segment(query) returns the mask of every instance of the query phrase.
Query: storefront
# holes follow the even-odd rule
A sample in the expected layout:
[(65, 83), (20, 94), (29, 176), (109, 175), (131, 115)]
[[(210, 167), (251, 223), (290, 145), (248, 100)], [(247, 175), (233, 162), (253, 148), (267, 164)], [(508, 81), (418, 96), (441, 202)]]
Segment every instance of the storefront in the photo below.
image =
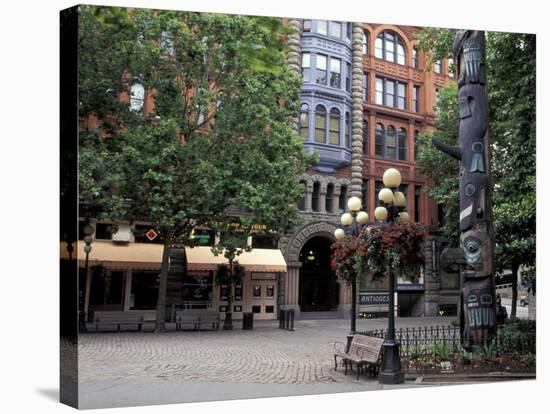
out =
[[(146, 319), (155, 320), (163, 244), (128, 243), (122, 244), (104, 241), (94, 241), (89, 257), (89, 277), (80, 278), (87, 281), (83, 284), (84, 305), (89, 319), (93, 316), (93, 311), (108, 310), (142, 310), (146, 312)], [(245, 267), (245, 276), (241, 284), (236, 286), (233, 304), (233, 319), (241, 319), (244, 312), (254, 312), (256, 319), (276, 319), (279, 305), (279, 284), (288, 269), (279, 249), (257, 249), (239, 255), (238, 262)], [(187, 275), (170, 274), (169, 279), (175, 277), (176, 292), (170, 292), (172, 297), (177, 298), (168, 310), (169, 319), (173, 319), (176, 310), (198, 308), (218, 309), (223, 320), (227, 307), (228, 286), (216, 286), (214, 275), (218, 265), (227, 261), (222, 255), (214, 256), (210, 247), (186, 248), (188, 267)], [(78, 241), (79, 262), (82, 274), (85, 265), (84, 242)]]

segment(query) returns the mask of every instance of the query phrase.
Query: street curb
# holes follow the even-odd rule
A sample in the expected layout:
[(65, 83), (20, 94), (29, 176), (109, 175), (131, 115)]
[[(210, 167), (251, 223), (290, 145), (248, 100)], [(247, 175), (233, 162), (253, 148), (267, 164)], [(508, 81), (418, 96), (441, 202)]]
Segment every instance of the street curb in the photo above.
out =
[(406, 380), (412, 381), (416, 384), (430, 383), (434, 382), (455, 383), (459, 382), (463, 383), (485, 381), (508, 381), (519, 380), (536, 379), (536, 373), (519, 373), (497, 372), (491, 372), (487, 373), (459, 374), (455, 375), (451, 373), (445, 374), (428, 374), (424, 375), (406, 374), (405, 377)]

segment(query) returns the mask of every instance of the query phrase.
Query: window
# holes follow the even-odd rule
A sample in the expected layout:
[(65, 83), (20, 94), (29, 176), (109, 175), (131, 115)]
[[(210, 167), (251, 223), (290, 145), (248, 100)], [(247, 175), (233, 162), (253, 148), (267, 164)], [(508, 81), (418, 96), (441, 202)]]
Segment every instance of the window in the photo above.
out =
[(347, 24), (346, 22), (346, 40), (349, 42), (351, 42), (352, 32), (352, 24), (348, 22)]
[(315, 141), (319, 143), (325, 143), (326, 127), (326, 109), (321, 105), (317, 105), (315, 113)]
[(384, 150), (385, 132), (384, 128), (382, 124), (377, 123), (376, 125), (375, 136), (375, 155), (378, 156), (383, 157), (384, 155)]
[(112, 224), (108, 223), (97, 223), (95, 226), (95, 232), (94, 239), (101, 240), (111, 240), (112, 238)]
[(414, 219), (415, 223), (420, 221), (421, 213), (421, 187), (419, 186), (415, 186), (414, 201)]
[(369, 137), (368, 123), (365, 121), (363, 121), (363, 128), (362, 132), (363, 144), (363, 153), (364, 155), (368, 155), (368, 135)]
[(130, 304), (130, 309), (138, 309), (140, 310), (155, 309), (157, 304), (158, 294), (158, 272), (138, 272), (134, 270), (132, 273), (131, 296), (133, 299)]
[(345, 144), (347, 148), (351, 148), (351, 119), (349, 112), (346, 112), (345, 117)]
[(303, 23), (303, 32), (310, 32), (311, 30), (311, 20), (304, 20)]
[(327, 33), (327, 21), (323, 20), (318, 20), (317, 23), (317, 32), (320, 34), (326, 35)]
[(308, 140), (309, 130), (309, 106), (305, 103), (301, 105), (300, 113), (299, 132), (299, 133), (303, 138), (306, 142)]
[(330, 21), (330, 36), (333, 37), (340, 39), (342, 36), (342, 24), (338, 22), (332, 21)]
[(278, 241), (276, 237), (269, 233), (252, 233), (252, 248), (257, 249), (277, 249), (278, 245)]
[(396, 155), (396, 135), (395, 128), (391, 125), (387, 127), (386, 132), (386, 139), (385, 158), (390, 159), (395, 159)]
[(402, 128), (397, 132), (395, 128), (391, 125), (385, 129), (383, 125), (378, 123), (376, 126), (375, 137), (375, 155), (381, 157), (388, 159), (401, 160), (406, 160), (407, 136), (406, 129)]
[(253, 285), (253, 297), (257, 298), (260, 297), (261, 297), (261, 285)]
[(340, 111), (334, 107), (330, 112), (329, 133), (329, 143), (333, 145), (340, 145)]
[(336, 88), (340, 88), (341, 86), (341, 60), (339, 59), (334, 58), (330, 58), (330, 86)]
[(323, 55), (317, 55), (316, 58), (316, 83), (322, 84), (325, 85), (327, 84), (327, 56)]
[(312, 210), (317, 212), (320, 210), (319, 205), (319, 200), (320, 184), (316, 181), (313, 186), (312, 199)]
[(272, 305), (266, 305), (265, 308), (265, 313), (274, 313), (274, 306)]
[(275, 297), (274, 296), (274, 293), (275, 289), (274, 285), (267, 285), (266, 288), (266, 297), (271, 298)]
[(200, 228), (194, 228), (191, 236), (194, 241), (197, 245), (204, 246), (213, 246), (215, 243), (215, 231), (210, 229)]
[(381, 189), (385, 187), (382, 181), (376, 181), (375, 184), (375, 194), (374, 192), (375, 206), (381, 205), (378, 198), (378, 195)]
[(447, 72), (450, 77), (454, 77), (455, 70), (454, 59), (452, 58), (448, 58), (447, 63)]
[(406, 59), (406, 55), (403, 41), (396, 33), (389, 31), (384, 31), (378, 35), (375, 45), (375, 57), (402, 65), (405, 65)]
[(169, 32), (165, 31), (162, 31), (161, 35), (160, 46), (163, 51), (167, 54), (171, 56), (175, 55), (174, 54), (174, 42), (172, 36)]
[(440, 92), (439, 88), (436, 88), (435, 91), (435, 106), (434, 110), (437, 111), (437, 109), (439, 106), (440, 96)]
[(332, 213), (332, 206), (334, 194), (334, 185), (332, 184), (328, 184), (327, 186), (327, 190), (325, 198), (325, 211), (329, 213)]
[(347, 186), (342, 184), (339, 197), (339, 208), (341, 211), (345, 211), (346, 207), (347, 191)]
[(438, 74), (442, 73), (441, 72), (441, 60), (436, 60), (434, 64), (434, 72)]
[(407, 157), (407, 132), (404, 128), (400, 128), (398, 134), (398, 155), (398, 160), (401, 160), (406, 161)]
[(413, 111), (415, 112), (419, 112), (419, 97), (420, 91), (419, 93), (420, 87), (415, 85), (414, 87), (413, 85)]
[(310, 53), (303, 53), (302, 56), (302, 75), (305, 82), (309, 82), (310, 80), (310, 57), (311, 57)]
[(368, 75), (367, 73), (363, 73), (362, 84), (362, 97), (364, 101), (368, 101)]
[(363, 211), (367, 211), (368, 207), (368, 180), (363, 179), (362, 184), (362, 209)]
[(300, 185), (302, 185), (304, 193), (303, 194), (303, 195), (298, 202), (298, 204), (297, 206), (299, 211), (305, 211), (305, 207), (306, 189), (307, 185), (305, 181), (300, 181)]
[(368, 35), (366, 31), (363, 31), (362, 40), (362, 53), (364, 54), (368, 54)]
[(253, 305), (252, 308), (252, 312), (257, 314), (261, 313), (261, 306), (259, 305)]
[[(163, 240), (162, 236), (158, 235), (151, 240), (147, 237), (147, 233), (151, 230), (155, 230), (150, 225), (146, 224), (135, 224), (134, 228), (131, 232), (134, 234), (134, 238), (135, 242), (140, 243), (155, 243), (162, 244)], [(159, 233), (155, 231), (157, 234)]]
[(417, 49), (415, 48), (413, 48), (412, 53), (412, 63), (413, 67), (417, 69), (419, 68), (418, 53)]
[(142, 111), (144, 106), (144, 100), (145, 90), (142, 84), (136, 83), (131, 86), (130, 95), (130, 109), (135, 112)]
[(406, 109), (406, 84), (401, 82), (383, 78), (376, 78), (376, 104), (394, 107), (404, 110)]
[(346, 62), (345, 82), (345, 85), (346, 91), (351, 92), (351, 64)]
[(419, 149), (418, 138), (419, 132), (420, 131), (416, 130), (414, 132), (414, 150), (415, 155), (414, 157), (416, 162), (418, 159), (419, 153)]
[(181, 296), (184, 302), (191, 304), (193, 302), (211, 302), (212, 298), (213, 282), (211, 274), (206, 272), (204, 273), (189, 274), (183, 277)]

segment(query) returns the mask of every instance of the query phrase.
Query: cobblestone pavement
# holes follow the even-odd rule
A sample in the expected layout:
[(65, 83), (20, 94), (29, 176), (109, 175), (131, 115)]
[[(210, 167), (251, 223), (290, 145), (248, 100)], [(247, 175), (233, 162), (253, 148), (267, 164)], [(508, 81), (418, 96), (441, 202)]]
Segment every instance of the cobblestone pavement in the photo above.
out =
[[(119, 379), (135, 377), (188, 380), (198, 380), (208, 382), (235, 382), (279, 384), (349, 383), (355, 381), (355, 375), (344, 376), (342, 370), (334, 371), (333, 354), (335, 341), (345, 341), (349, 320), (321, 320), (317, 321), (297, 321), (295, 332), (277, 329), (277, 321), (261, 321), (253, 331), (236, 330), (167, 332), (163, 334), (129, 332), (117, 333), (96, 333), (81, 335), (79, 339), (79, 383), (101, 379)], [(380, 320), (377, 325), (384, 326)], [(358, 323), (358, 330), (363, 327)]]

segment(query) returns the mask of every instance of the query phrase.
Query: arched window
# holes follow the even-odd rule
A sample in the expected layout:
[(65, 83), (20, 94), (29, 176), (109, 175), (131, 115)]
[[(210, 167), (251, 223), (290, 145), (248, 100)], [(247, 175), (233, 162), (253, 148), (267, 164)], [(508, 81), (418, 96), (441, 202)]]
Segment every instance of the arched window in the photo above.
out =
[(396, 132), (394, 127), (390, 125), (390, 126), (387, 127), (386, 132), (386, 145), (385, 158), (390, 159), (395, 159), (396, 157)]
[(364, 54), (368, 54), (368, 33), (367, 31), (363, 31), (362, 42), (362, 53)]
[(378, 35), (375, 44), (375, 57), (402, 65), (405, 65), (406, 57), (404, 43), (400, 36), (391, 31), (384, 31)]
[(144, 100), (145, 90), (142, 84), (136, 83), (131, 86), (130, 93), (130, 109), (135, 112), (139, 112), (139, 111), (143, 110), (144, 104)]
[(305, 103), (301, 105), (300, 113), (299, 132), (302, 137), (306, 142), (308, 140), (309, 130), (309, 106)]
[(375, 138), (375, 155), (378, 156), (383, 157), (384, 155), (385, 139), (385, 132), (384, 128), (382, 124), (377, 123), (376, 125)]
[(340, 145), (340, 111), (334, 107), (330, 112), (329, 137), (329, 143), (333, 145)]
[(315, 112), (315, 141), (319, 143), (325, 143), (326, 139), (326, 114), (327, 116), (326, 109), (321, 105), (317, 105)]
[(406, 161), (407, 157), (407, 132), (404, 128), (400, 128), (398, 134), (398, 160), (401, 160)]
[(313, 186), (312, 199), (312, 210), (317, 212), (320, 210), (319, 205), (320, 182), (315, 182)]
[(369, 135), (368, 124), (366, 121), (363, 121), (363, 131), (362, 135), (363, 139), (363, 153), (364, 155), (368, 155), (368, 139)]
[(328, 184), (327, 186), (327, 190), (325, 200), (325, 209), (327, 213), (333, 213), (332, 209), (334, 193), (334, 185), (332, 184)]
[(347, 192), (347, 186), (342, 184), (339, 197), (339, 208), (341, 211), (345, 211), (346, 206)]
[(297, 206), (298, 208), (298, 210), (303, 211), (305, 210), (305, 205), (306, 191), (307, 183), (301, 179), (300, 184), (302, 187), (303, 191), (303, 195), (299, 201)]

